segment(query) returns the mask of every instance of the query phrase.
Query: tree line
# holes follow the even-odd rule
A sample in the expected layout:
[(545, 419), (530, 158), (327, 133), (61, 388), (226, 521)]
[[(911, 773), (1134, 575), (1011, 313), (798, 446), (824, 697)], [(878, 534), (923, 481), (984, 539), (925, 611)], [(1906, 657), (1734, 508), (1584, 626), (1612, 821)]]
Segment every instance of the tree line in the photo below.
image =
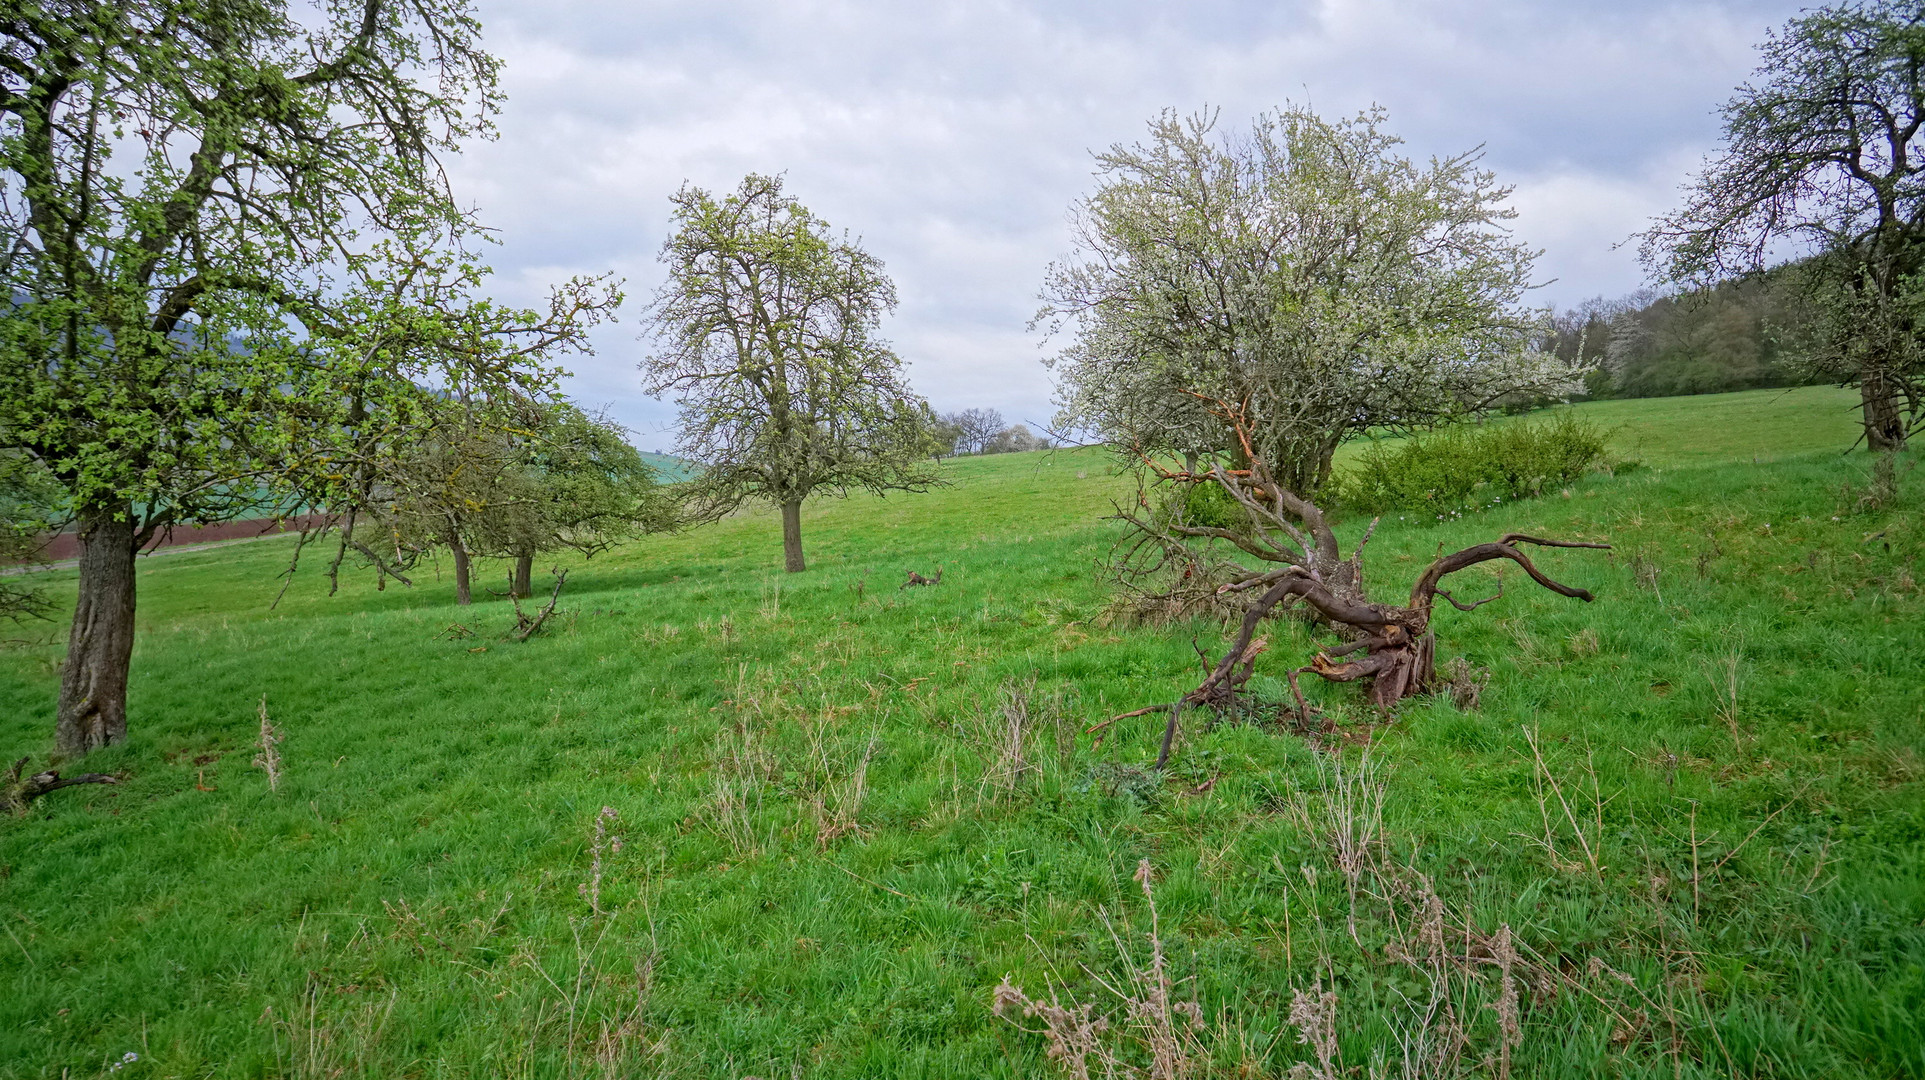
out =
[(1582, 396), (1593, 399), (1662, 397), (1805, 385), (1830, 381), (1830, 375), (1814, 368), (1809, 355), (1812, 315), (1797, 282), (1780, 270), (1695, 289), (1664, 291), (1648, 288), (1614, 299), (1596, 297), (1555, 313), (1541, 347), (1585, 368)]
[[(56, 711), (56, 746), (75, 755), (124, 739), (136, 596), (134, 556), (172, 528), (271, 515), (325, 524), (299, 543), (327, 542), (326, 574), (358, 569), (406, 584), (419, 560), (447, 551), (465, 602), (475, 555), (513, 558), (507, 593), (527, 595), (536, 557), (562, 547), (592, 553), (632, 535), (710, 522), (753, 501), (779, 510), (786, 569), (805, 570), (800, 508), (811, 497), (931, 489), (940, 456), (1032, 448), (1042, 440), (987, 409), (935, 416), (880, 330), (897, 294), (879, 259), (784, 192), (782, 177), (751, 174), (725, 193), (686, 185), (672, 197), (664, 281), (645, 308), (643, 386), (679, 409), (678, 453), (695, 475), (666, 491), (613, 424), (560, 396), (562, 366), (623, 303), (622, 282), (608, 275), (571, 278), (530, 309), (494, 302), (478, 252), (485, 229), (451, 194), (440, 159), (489, 132), (501, 107), (498, 60), (483, 49), (470, 0), (378, 0), (291, 10), (284, 0), (81, 2), (0, 16), (0, 296), (0, 497), (16, 547), (37, 513), (73, 524), (80, 546), (78, 594)], [(1796, 297), (1801, 372), (1859, 386), (1870, 447), (1896, 451), (1922, 416), (1919, 311), (1925, 296), (1925, 191), (1916, 139), (1925, 120), (1925, 4), (1850, 2), (1800, 15), (1764, 46), (1765, 67), (1724, 109), (1727, 145), (1641, 249), (1656, 282), (1696, 292), (1554, 316), (1525, 302), (1536, 254), (1508, 231), (1510, 190), (1472, 152), (1420, 162), (1403, 155), (1381, 108), (1334, 120), (1292, 104), (1228, 130), (1214, 113), (1158, 115), (1142, 141), (1097, 153), (1094, 190), (1073, 206), (1073, 254), (1046, 269), (1036, 325), (1059, 338), (1055, 428), (1109, 444), (1143, 477), (1121, 571), (1126, 581), (1220, 596), (1260, 592), (1257, 617), (1294, 596), (1356, 633), (1376, 660), (1318, 670), (1323, 677), (1382, 679), (1390, 701), (1431, 679), (1427, 623), (1436, 588), (1395, 609), (1365, 601), (1357, 554), (1343, 558), (1318, 505), (1342, 441), (1364, 431), (1424, 431), (1519, 402), (1775, 377), (1785, 368), (1778, 300)], [(1427, 582), (1490, 557), (1531, 564), (1509, 540), (1435, 563)], [(1200, 699), (1236, 682), (1229, 657)], [(1722, 343), (1712, 362), (1693, 334)], [(1800, 244), (1791, 272), (1773, 260)], [(33, 604), (9, 585), (0, 603)]]

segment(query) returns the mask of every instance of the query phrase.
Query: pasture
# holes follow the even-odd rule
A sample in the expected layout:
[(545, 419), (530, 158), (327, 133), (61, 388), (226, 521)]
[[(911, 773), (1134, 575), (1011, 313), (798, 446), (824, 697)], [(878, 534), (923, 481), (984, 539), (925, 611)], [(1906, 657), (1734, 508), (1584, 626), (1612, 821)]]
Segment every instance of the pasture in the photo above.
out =
[[(275, 539), (142, 560), (129, 741), (85, 761), (125, 782), (54, 792), (0, 830), (0, 1077), (999, 1077), (1059, 1075), (1045, 1039), (991, 1013), (998, 984), (1114, 1013), (1164, 958), (1174, 998), (1196, 1003), (1199, 1027), (1172, 1022), (1218, 1075), (1401, 1075), (1448, 1046), (1466, 1072), (1518, 1076), (1925, 1077), (1925, 608), (1917, 473), (1894, 508), (1861, 507), (1867, 472), (1844, 391), (1810, 389), (1584, 405), (1644, 467), (1442, 525), (1385, 521), (1367, 550), (1374, 588), (1399, 592), (1432, 555), (1513, 531), (1611, 542), (1614, 551), (1546, 551), (1547, 571), (1598, 596), (1587, 606), (1511, 579), (1502, 600), (1440, 617), (1438, 654), (1490, 670), (1476, 709), (1428, 698), (1384, 723), (1349, 686), (1306, 686), (1332, 730), (1308, 740), (1269, 716), (1187, 719), (1170, 770), (1152, 774), (1161, 714), (1090, 726), (1187, 691), (1230, 634), (1214, 621), (1147, 627), (1105, 620), (1109, 504), (1133, 490), (1098, 451), (952, 459), (935, 493), (813, 502), (804, 513), (809, 572), (782, 574), (777, 517), (757, 512), (573, 564), (550, 632), (516, 644), (509, 600), (487, 596), (465, 609), (430, 568), (409, 589), (349, 575), (331, 597), (313, 549), (275, 607), (293, 543)], [(52, 732), (61, 632), (39, 623), (0, 653), (0, 752), (42, 760)], [(1253, 684), (1269, 701), (1288, 698), (1280, 675), (1329, 641), (1280, 620)], [(254, 766), (261, 698), (284, 739), (278, 792)], [(1298, 1038), (1292, 1001), (1330, 1002), (1334, 1055)], [(938, 587), (897, 589), (907, 570), (940, 570)], [(1463, 574), (1463, 596), (1499, 583), (1483, 568)]]

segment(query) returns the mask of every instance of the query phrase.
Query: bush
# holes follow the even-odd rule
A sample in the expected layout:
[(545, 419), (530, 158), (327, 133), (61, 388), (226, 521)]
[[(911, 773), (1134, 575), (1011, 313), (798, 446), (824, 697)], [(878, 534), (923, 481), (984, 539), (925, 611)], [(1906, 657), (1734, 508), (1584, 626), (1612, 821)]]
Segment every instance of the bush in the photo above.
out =
[(1233, 531), (1246, 531), (1250, 525), (1247, 511), (1219, 484), (1213, 481), (1188, 486), (1182, 493), (1183, 519), (1187, 524), (1227, 529)]
[(1500, 502), (1534, 496), (1572, 482), (1592, 470), (1608, 467), (1602, 429), (1565, 409), (1541, 421), (1454, 426), (1392, 442), (1374, 444), (1365, 450), (1357, 466), (1339, 478), (1340, 502), (1365, 511), (1418, 510), (1446, 516)]

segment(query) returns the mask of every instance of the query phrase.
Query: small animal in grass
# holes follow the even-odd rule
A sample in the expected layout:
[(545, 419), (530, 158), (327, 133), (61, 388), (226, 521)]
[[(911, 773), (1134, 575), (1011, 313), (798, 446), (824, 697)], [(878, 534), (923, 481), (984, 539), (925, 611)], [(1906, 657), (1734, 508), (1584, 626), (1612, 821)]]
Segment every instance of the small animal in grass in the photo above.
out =
[(942, 572), (939, 568), (932, 576), (926, 577), (913, 570), (907, 571), (907, 580), (899, 586), (899, 590), (914, 586), (932, 586), (940, 583), (942, 579)]

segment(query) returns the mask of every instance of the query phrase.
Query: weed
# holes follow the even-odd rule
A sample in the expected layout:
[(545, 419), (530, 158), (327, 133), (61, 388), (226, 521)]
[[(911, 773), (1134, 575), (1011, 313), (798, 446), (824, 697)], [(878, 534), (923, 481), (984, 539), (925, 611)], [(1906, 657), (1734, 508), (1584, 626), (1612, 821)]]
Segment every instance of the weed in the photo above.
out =
[(603, 908), (601, 891), (605, 867), (605, 857), (621, 853), (625, 841), (621, 835), (610, 835), (610, 829), (619, 822), (620, 813), (611, 806), (603, 806), (594, 818), (591, 834), (591, 864), (589, 880), (577, 887), (582, 897), (588, 900), (591, 914), (597, 918), (607, 913)]
[(270, 720), (267, 705), (267, 697), (263, 693), (259, 705), (259, 737), (256, 745), (261, 749), (252, 764), (264, 770), (268, 778), (271, 792), (278, 792), (278, 785), (281, 774), (281, 758), (277, 748), (282, 738)]

